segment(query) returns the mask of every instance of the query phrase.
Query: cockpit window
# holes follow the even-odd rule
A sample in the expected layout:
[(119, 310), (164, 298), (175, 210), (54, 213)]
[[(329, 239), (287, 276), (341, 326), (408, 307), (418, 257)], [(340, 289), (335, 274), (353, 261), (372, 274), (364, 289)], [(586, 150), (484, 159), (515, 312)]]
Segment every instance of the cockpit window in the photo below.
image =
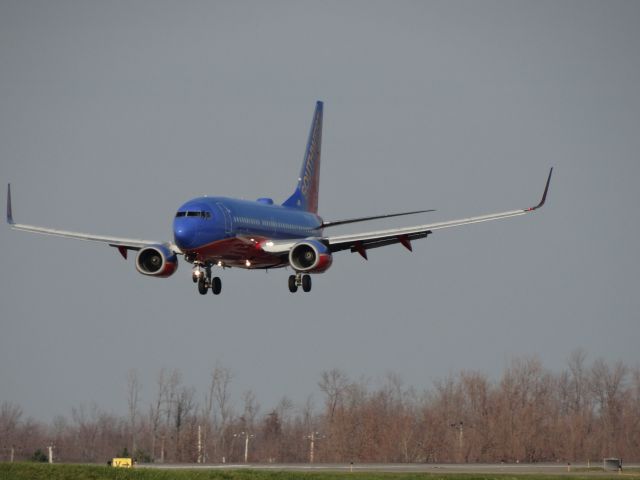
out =
[(176, 217), (185, 217), (183, 216), (192, 217), (200, 217), (208, 219), (211, 218), (211, 213), (207, 211), (181, 211), (177, 212)]

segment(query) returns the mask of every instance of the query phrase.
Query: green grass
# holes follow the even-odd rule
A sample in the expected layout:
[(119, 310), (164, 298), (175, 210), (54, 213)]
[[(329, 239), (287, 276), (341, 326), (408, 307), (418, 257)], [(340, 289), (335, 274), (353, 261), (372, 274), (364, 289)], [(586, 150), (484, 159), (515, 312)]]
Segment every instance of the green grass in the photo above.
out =
[[(587, 473), (592, 472), (599, 473), (607, 473), (613, 476), (618, 472), (610, 470), (605, 472), (602, 467), (577, 468), (572, 467), (571, 471), (578, 473)], [(629, 475), (640, 476), (640, 468), (626, 468), (625, 469), (623, 465), (623, 475)]]
[[(505, 475), (483, 474), (443, 474), (421, 473), (316, 472), (309, 472), (242, 470), (169, 470), (143, 469), (121, 469), (104, 466), (25, 463), (0, 463), (0, 480), (169, 480), (318, 480), (343, 480), (350, 478), (361, 480), (439, 480), (567, 480), (568, 476), (550, 475)], [(610, 479), (621, 480), (621, 476), (614, 473), (610, 475), (595, 474), (598, 480)], [(586, 474), (579, 474), (569, 477), (573, 480), (593, 479), (594, 475)], [(626, 478), (633, 477), (640, 480), (640, 475), (625, 475)]]

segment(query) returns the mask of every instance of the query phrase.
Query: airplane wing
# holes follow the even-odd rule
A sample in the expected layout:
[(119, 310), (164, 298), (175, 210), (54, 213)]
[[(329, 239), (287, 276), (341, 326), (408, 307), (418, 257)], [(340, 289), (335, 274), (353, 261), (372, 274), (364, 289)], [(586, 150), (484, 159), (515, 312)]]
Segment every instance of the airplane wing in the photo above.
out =
[[(515, 217), (528, 214), (542, 207), (545, 203), (553, 170), (551, 167), (541, 201), (536, 206), (524, 209), (514, 210), (448, 221), (415, 226), (382, 230), (353, 234), (323, 237), (318, 240), (326, 244), (331, 252), (346, 250), (357, 252), (366, 259), (368, 249), (376, 248), (397, 243), (401, 243), (406, 248), (412, 251), (411, 240), (428, 237), (435, 230)], [(268, 242), (262, 246), (263, 250), (276, 254), (283, 254), (295, 245), (296, 241), (288, 240)]]
[(75, 239), (104, 243), (117, 248), (124, 258), (126, 258), (127, 250), (139, 250), (148, 246), (165, 244), (175, 253), (181, 253), (180, 249), (173, 243), (136, 239), (98, 235), (87, 233), (68, 231), (31, 225), (15, 223), (12, 211), (11, 194), (10, 183), (7, 192), (7, 211), (6, 218), (8, 223), (12, 229), (16, 230)]
[(367, 257), (366, 250), (396, 243), (400, 243), (408, 249), (412, 250), (410, 241), (415, 239), (424, 238), (431, 234), (436, 230), (520, 216), (533, 212), (544, 205), (548, 191), (553, 168), (551, 168), (541, 201), (536, 206), (524, 209), (501, 212), (449, 221), (416, 226), (337, 236), (329, 236), (324, 239), (328, 244), (329, 249), (333, 252), (344, 250), (349, 250), (353, 252), (357, 252), (366, 259)]

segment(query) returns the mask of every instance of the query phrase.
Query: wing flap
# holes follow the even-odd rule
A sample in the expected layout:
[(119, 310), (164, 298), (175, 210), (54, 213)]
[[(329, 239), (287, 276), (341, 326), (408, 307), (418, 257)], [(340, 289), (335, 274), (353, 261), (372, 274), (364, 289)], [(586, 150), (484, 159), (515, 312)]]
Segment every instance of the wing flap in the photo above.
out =
[(384, 238), (361, 240), (354, 242), (342, 242), (330, 244), (330, 251), (335, 252), (345, 250), (349, 250), (352, 252), (358, 252), (362, 249), (366, 250), (385, 246), (400, 243), (407, 248), (405, 244), (407, 242), (427, 237), (432, 231), (426, 231), (409, 234), (404, 234), (389, 236)]

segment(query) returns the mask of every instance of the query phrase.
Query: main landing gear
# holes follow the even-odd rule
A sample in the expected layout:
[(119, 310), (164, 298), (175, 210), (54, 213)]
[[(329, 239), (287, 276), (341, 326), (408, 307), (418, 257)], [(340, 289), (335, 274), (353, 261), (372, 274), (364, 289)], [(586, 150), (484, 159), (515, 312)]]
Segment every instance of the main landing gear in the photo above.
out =
[(214, 295), (218, 295), (221, 293), (222, 285), (221, 279), (218, 277), (212, 277), (211, 264), (205, 264), (203, 269), (202, 265), (195, 265), (192, 274), (192, 279), (194, 283), (197, 283), (198, 292), (204, 296), (210, 288)]
[(288, 283), (289, 291), (293, 293), (297, 292), (299, 286), (302, 286), (303, 292), (311, 292), (312, 283), (310, 275), (306, 274), (297, 273), (294, 275), (290, 275), (288, 279)]

